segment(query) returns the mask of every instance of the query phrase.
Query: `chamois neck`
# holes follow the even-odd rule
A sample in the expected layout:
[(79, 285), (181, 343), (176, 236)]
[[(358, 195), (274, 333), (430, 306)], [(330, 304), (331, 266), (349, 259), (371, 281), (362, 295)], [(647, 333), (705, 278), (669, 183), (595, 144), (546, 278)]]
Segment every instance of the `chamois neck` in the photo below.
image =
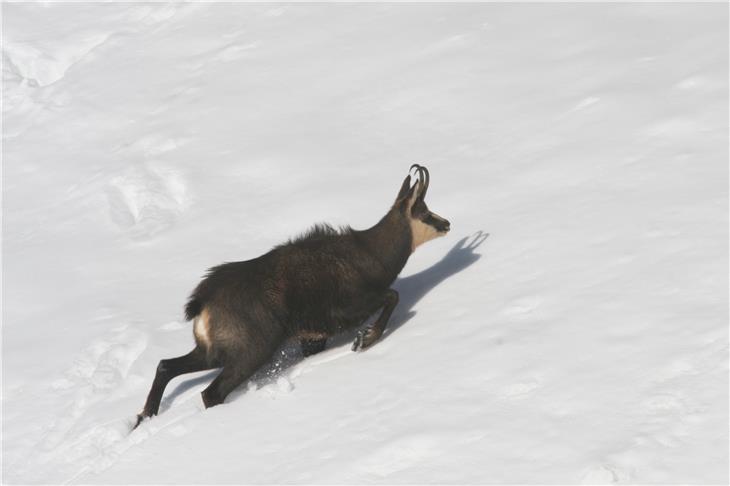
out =
[(390, 281), (394, 280), (405, 265), (411, 253), (412, 237), (409, 224), (395, 209), (391, 209), (377, 224), (366, 230), (359, 232), (362, 243), (368, 250), (383, 266)]

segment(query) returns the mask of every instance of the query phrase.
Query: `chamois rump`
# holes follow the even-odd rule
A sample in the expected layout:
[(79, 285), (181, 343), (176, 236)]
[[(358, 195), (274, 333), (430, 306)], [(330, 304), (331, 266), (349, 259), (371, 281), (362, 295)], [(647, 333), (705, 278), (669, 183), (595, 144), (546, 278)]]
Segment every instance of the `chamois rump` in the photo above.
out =
[[(352, 346), (353, 351), (362, 351), (373, 345), (382, 335), (399, 298), (398, 293), (390, 287), (415, 249), (422, 243), (449, 232), (450, 222), (430, 211), (425, 201), (430, 179), (428, 169), (415, 163), (403, 182), (393, 205), (377, 224), (363, 231), (347, 228), (337, 231), (325, 224), (315, 226), (308, 232), (252, 260), (227, 263), (211, 268), (189, 297), (185, 310), (186, 320), (193, 320), (195, 348), (185, 356), (161, 360), (143, 410), (137, 417), (135, 428), (146, 418), (157, 414), (165, 387), (173, 378), (182, 374), (222, 367), (220, 373), (201, 394), (205, 408), (221, 404), (228, 394), (268, 361), (286, 339), (298, 338), (304, 357), (323, 351), (328, 337), (360, 325), (381, 308), (380, 316), (369, 326), (359, 331)], [(418, 177), (412, 187), (410, 173), (415, 167)]]

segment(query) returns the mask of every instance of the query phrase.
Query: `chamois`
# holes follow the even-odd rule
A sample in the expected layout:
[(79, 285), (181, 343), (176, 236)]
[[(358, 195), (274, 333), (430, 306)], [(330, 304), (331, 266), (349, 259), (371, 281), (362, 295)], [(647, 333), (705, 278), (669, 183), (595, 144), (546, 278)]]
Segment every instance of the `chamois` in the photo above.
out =
[[(430, 211), (425, 203), (430, 177), (426, 167), (414, 164), (403, 182), (393, 205), (375, 226), (361, 231), (345, 228), (339, 231), (326, 224), (316, 225), (307, 233), (275, 248), (260, 257), (245, 261), (227, 263), (211, 268), (189, 297), (185, 310), (186, 320), (193, 320), (195, 348), (184, 356), (160, 361), (143, 410), (137, 417), (135, 428), (146, 418), (157, 414), (165, 387), (173, 378), (182, 374), (217, 368), (223, 369), (201, 394), (205, 408), (221, 404), (229, 393), (246, 380), (271, 357), (284, 341), (290, 338), (298, 338), (304, 357), (323, 351), (328, 337), (360, 325), (380, 308), (382, 312), (373, 323), (357, 333), (352, 349), (360, 352), (373, 345), (381, 336), (399, 299), (398, 293), (390, 287), (415, 249), (424, 242), (447, 233), (451, 227), (449, 221)], [(415, 167), (418, 177), (412, 187), (410, 173)]]

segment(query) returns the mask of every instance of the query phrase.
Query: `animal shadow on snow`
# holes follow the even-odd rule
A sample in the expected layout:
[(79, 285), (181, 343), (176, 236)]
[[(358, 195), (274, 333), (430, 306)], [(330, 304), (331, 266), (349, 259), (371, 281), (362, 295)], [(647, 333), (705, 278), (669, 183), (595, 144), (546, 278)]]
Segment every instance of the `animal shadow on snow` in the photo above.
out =
[[(414, 307), (427, 293), (448, 278), (460, 272), (480, 259), (482, 254), (474, 252), (490, 235), (479, 230), (473, 235), (465, 237), (458, 241), (444, 257), (432, 266), (414, 275), (396, 279), (392, 287), (399, 292), (399, 303), (381, 339), (385, 339), (411, 319), (416, 313)], [(293, 340), (280, 348), (271, 360), (254, 374), (249, 381), (255, 383), (257, 387), (264, 386), (275, 381), (284, 371), (304, 360), (297, 340)], [(161, 403), (160, 412), (169, 408), (176, 397), (195, 386), (210, 382), (221, 370), (216, 370), (180, 383)], [(356, 336), (357, 328), (328, 339), (327, 350), (344, 345), (350, 346)], [(247, 386), (243, 385), (233, 392), (227, 401), (235, 399), (246, 390)], [(377, 313), (367, 321), (367, 325), (380, 314)]]

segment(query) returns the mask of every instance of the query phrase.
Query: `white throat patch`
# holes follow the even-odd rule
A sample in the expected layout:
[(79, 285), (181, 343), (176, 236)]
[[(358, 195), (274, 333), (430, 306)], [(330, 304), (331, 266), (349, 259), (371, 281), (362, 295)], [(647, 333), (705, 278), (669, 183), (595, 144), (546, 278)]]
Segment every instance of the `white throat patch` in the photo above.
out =
[(412, 235), (412, 253), (419, 246), (424, 243), (442, 235), (433, 227), (424, 223), (418, 219), (411, 219), (410, 223)]

